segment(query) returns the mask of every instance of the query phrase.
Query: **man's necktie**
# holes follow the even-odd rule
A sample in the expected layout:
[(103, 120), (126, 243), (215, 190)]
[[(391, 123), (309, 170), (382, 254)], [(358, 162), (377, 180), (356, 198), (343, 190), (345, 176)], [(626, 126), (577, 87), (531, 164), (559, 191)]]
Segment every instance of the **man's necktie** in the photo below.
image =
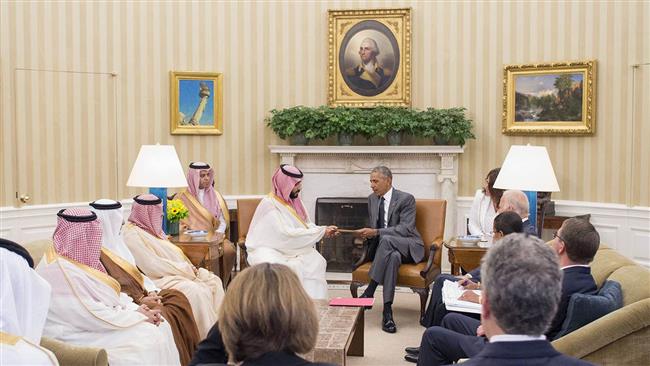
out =
[(385, 226), (385, 216), (384, 205), (385, 201), (384, 196), (380, 197), (379, 206), (379, 210), (377, 222), (377, 228), (384, 228)]

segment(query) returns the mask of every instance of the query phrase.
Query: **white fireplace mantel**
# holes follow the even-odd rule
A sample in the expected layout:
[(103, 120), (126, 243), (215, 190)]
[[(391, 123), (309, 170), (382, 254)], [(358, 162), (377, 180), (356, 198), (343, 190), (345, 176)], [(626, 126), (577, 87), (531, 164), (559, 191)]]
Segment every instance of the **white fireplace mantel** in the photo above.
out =
[(393, 174), (393, 185), (398, 189), (411, 193), (417, 198), (441, 198), (447, 200), (447, 207), (445, 231), (445, 239), (456, 234), (456, 203), (458, 188), (458, 156), (465, 151), (462, 146), (304, 146), (270, 145), (270, 152), (280, 156), (282, 164), (290, 164), (299, 167), (305, 175), (303, 179), (302, 199), (310, 216), (314, 217), (316, 199), (320, 197), (365, 197), (370, 194), (368, 174), (375, 166), (384, 165), (390, 168)]

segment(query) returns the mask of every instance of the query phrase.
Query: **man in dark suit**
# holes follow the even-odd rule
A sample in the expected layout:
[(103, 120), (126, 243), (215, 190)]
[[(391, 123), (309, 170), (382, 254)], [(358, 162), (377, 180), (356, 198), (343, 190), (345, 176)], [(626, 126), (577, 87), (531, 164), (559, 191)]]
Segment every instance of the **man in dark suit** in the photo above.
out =
[(521, 190), (506, 190), (503, 194), (499, 203), (499, 213), (507, 211), (513, 211), (519, 214), (522, 220), (523, 232), (537, 237), (537, 231), (534, 223), (530, 222), (529, 217), (529, 202), (527, 197)]
[(382, 329), (387, 332), (396, 333), (396, 327), (392, 314), (392, 307), (399, 266), (403, 263), (418, 263), (424, 256), (424, 245), (415, 225), (416, 206), (414, 197), (408, 193), (397, 190), (392, 187), (392, 173), (386, 166), (378, 166), (371, 171), (370, 182), (373, 193), (368, 198), (369, 215), (371, 227), (357, 230), (356, 236), (367, 239), (370, 250), (370, 258), (373, 262), (369, 272), (370, 282), (361, 297), (373, 297), (378, 284), (383, 284), (383, 310)]
[[(446, 308), (442, 300), (442, 288), (445, 280), (454, 281), (460, 281), (461, 285), (471, 288), (478, 288), (480, 281), (480, 266), (464, 276), (456, 276), (449, 274), (441, 274), (436, 278), (431, 291), (431, 295), (424, 315), (420, 322), (423, 327), (439, 326), (445, 315), (449, 313)], [(494, 241), (496, 241), (503, 237), (512, 233), (522, 233), (522, 222), (520, 216), (516, 213), (512, 211), (506, 211), (498, 214), (494, 219), (493, 223)], [(412, 354), (417, 353), (417, 347), (408, 347), (408, 353)], [(407, 358), (413, 359), (412, 356)]]
[[(591, 274), (589, 264), (593, 259), (599, 247), (600, 239), (598, 232), (588, 221), (576, 218), (572, 218), (565, 221), (551, 243), (551, 247), (556, 252), (563, 275), (560, 288), (560, 296), (552, 316), (545, 326), (545, 336), (552, 340), (559, 331), (565, 319), (570, 297), (575, 293), (592, 294), (596, 293), (597, 287)], [(423, 365), (438, 365), (450, 363), (460, 358), (479, 356), (487, 348), (498, 349), (500, 345), (493, 347), (491, 338), (489, 345), (484, 336), (490, 337), (485, 320), (485, 300), (481, 321), (459, 314), (449, 314), (444, 317), (440, 327), (430, 327), (423, 336), (417, 363)], [(510, 300), (504, 298), (500, 301), (508, 302), (513, 312), (523, 311), (522, 318), (528, 310), (528, 319), (538, 318), (535, 296), (545, 296), (531, 293), (529, 298), (517, 299), (527, 292), (511, 286), (513, 292), (522, 292), (512, 295)], [(535, 252), (508, 254), (509, 266), (522, 266), (518, 271), (513, 270), (513, 278), (524, 277), (524, 281), (528, 281), (529, 285), (538, 283), (537, 274), (534, 268), (527, 269), (526, 262), (521, 260), (521, 256), (535, 256)], [(486, 263), (482, 266), (484, 294), (489, 294), (489, 283), (486, 278)], [(510, 236), (504, 239), (495, 249), (511, 243)], [(507, 251), (501, 248), (500, 252)], [(503, 271), (509, 270), (506, 266)], [(511, 294), (498, 294), (504, 296)], [(505, 281), (501, 286), (506, 286)], [(486, 255), (484, 262), (488, 260)], [(525, 319), (520, 322), (526, 323)]]

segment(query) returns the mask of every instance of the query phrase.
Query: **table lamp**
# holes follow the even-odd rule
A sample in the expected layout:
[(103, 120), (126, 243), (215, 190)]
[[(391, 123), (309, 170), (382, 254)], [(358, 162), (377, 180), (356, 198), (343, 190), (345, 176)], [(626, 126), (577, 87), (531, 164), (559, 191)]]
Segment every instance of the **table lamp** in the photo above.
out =
[(157, 144), (155, 145), (142, 145), (132, 169), (126, 185), (129, 187), (148, 187), (150, 193), (155, 195), (161, 199), (163, 204), (163, 230), (168, 234), (166, 219), (167, 205), (167, 188), (187, 187), (187, 181), (182, 167), (174, 146)]
[(512, 189), (524, 191), (529, 200), (529, 220), (536, 228), (537, 218), (537, 192), (556, 192), (560, 191), (559, 187), (546, 147), (542, 146), (520, 145), (512, 145), (502, 165), (498, 176), (493, 187), (501, 189)]

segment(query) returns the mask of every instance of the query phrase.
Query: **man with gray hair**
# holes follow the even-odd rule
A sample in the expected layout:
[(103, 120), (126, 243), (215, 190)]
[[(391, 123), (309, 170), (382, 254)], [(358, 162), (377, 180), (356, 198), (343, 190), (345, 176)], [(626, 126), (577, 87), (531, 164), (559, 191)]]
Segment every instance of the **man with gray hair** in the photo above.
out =
[(370, 183), (373, 194), (369, 195), (368, 200), (369, 219), (370, 227), (357, 230), (355, 236), (366, 239), (366, 253), (360, 262), (373, 261), (368, 273), (370, 279), (368, 287), (360, 297), (372, 298), (379, 283), (383, 285), (383, 299), (384, 307), (383, 311), (382, 328), (385, 332), (396, 333), (396, 326), (392, 314), (392, 306), (399, 267), (403, 263), (419, 263), (424, 256), (424, 245), (415, 225), (416, 205), (414, 195), (392, 188), (392, 174), (389, 168), (381, 165), (371, 170)]
[(500, 201), (498, 213), (509, 211), (515, 211), (522, 219), (523, 233), (528, 233), (526, 234), (537, 236), (537, 232), (535, 227), (535, 223), (530, 222), (528, 218), (529, 214), (529, 204), (527, 196), (521, 190), (506, 190), (503, 194)]
[[(569, 297), (575, 293), (593, 294), (597, 289), (588, 265), (598, 248), (599, 235), (590, 223), (579, 219), (569, 219), (563, 226), (550, 247), (539, 239), (523, 234), (510, 234), (490, 249), (483, 259), (481, 268), (483, 284), (481, 322), (460, 314), (448, 314), (443, 320), (442, 327), (431, 327), (423, 334), (418, 365), (437, 365), (448, 364), (462, 358), (471, 357), (468, 365), (590, 365), (585, 362), (567, 357), (554, 350), (547, 339), (552, 339), (564, 320)], [(564, 241), (565, 237), (571, 238), (572, 242)]]

